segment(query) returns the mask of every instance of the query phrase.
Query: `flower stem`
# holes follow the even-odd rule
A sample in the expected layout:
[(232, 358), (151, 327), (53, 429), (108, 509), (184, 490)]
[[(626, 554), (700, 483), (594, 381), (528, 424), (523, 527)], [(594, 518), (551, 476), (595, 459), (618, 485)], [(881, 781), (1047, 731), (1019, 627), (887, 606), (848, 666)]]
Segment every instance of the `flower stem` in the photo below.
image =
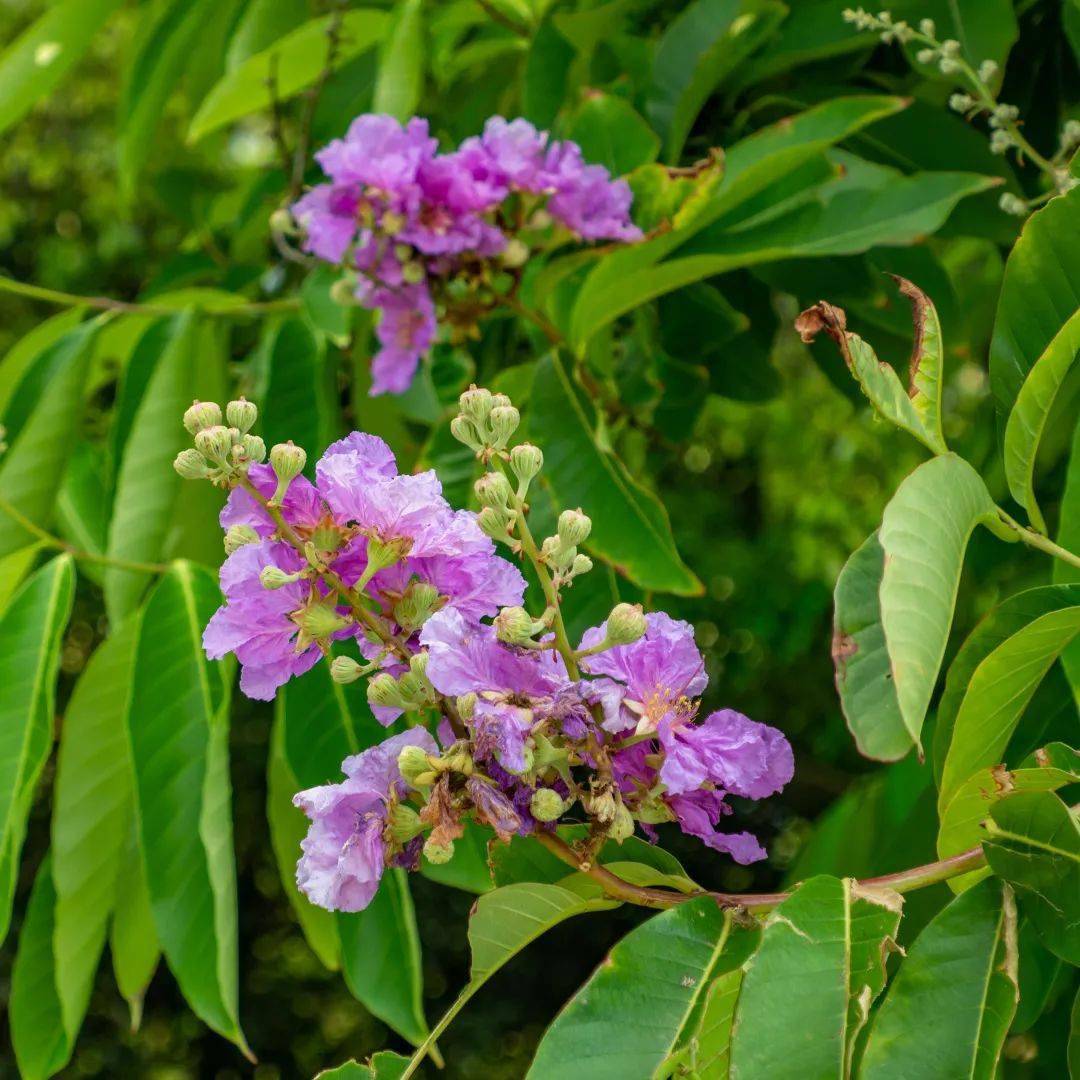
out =
[(165, 573), (168, 568), (164, 563), (146, 563), (121, 559), (80, 549), (70, 544), (39, 526), (6, 499), (0, 496), (0, 511), (48, 547), (68, 553), (78, 561), (90, 562), (134, 572), (153, 574)]
[(1073, 567), (1080, 568), (1080, 556), (1058, 545), (1042, 534), (1030, 528), (1023, 526), (999, 507), (998, 512), (1002, 521), (1011, 529), (1015, 531), (1017, 539), (1031, 547), (1041, 551)]

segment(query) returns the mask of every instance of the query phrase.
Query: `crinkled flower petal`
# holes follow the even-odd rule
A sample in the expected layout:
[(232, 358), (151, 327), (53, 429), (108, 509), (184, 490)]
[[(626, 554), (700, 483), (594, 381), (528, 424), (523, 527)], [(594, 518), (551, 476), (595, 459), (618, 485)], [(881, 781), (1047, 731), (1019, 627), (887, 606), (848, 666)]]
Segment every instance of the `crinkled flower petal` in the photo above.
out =
[(729, 854), (735, 861), (745, 865), (765, 858), (767, 853), (756, 838), (750, 832), (730, 833), (717, 832), (715, 828), (722, 814), (730, 812), (717, 792), (704, 791), (693, 794), (669, 797), (667, 801), (675, 815), (682, 831), (701, 840), (712, 849)]

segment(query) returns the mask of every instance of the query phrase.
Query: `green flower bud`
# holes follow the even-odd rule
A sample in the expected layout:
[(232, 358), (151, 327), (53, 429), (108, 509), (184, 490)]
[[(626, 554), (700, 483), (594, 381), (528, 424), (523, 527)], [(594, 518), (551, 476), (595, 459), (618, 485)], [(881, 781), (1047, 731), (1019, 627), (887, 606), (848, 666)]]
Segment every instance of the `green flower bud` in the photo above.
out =
[(501, 261), (504, 266), (513, 269), (523, 266), (529, 257), (529, 248), (522, 240), (513, 236), (507, 243), (501, 255)]
[(1015, 216), (1024, 216), (1027, 212), (1027, 203), (1016, 195), (1011, 193), (1004, 193), (1000, 198), (998, 204), (1000, 209), (1006, 213)]
[(534, 635), (544, 629), (543, 623), (534, 620), (524, 608), (519, 606), (509, 606), (501, 609), (494, 620), (494, 626), (498, 640), (513, 645), (526, 645), (531, 643)]
[(999, 129), (992, 132), (990, 143), (990, 148), (993, 153), (998, 154), (1004, 154), (1014, 146), (1014, 140), (1011, 134), (1004, 130)]
[(306, 451), (290, 442), (276, 444), (271, 450), (269, 457), (271, 466), (278, 480), (278, 484), (273, 497), (270, 505), (279, 506), (284, 498), (291, 480), (302, 473), (307, 461)]
[(576, 547), (587, 539), (591, 531), (591, 519), (579, 509), (575, 510), (567, 509), (559, 515), (557, 531), (559, 539), (565, 547)]
[(953, 75), (957, 74), (962, 70), (959, 61), (948, 57), (942, 57), (938, 64), (939, 71), (945, 75)]
[(975, 100), (969, 95), (965, 93), (954, 93), (950, 97), (948, 102), (950, 109), (959, 113), (966, 113), (976, 105)]
[(940, 48), (941, 53), (944, 57), (953, 58), (959, 57), (961, 53), (961, 45), (957, 40), (951, 39), (947, 39), (941, 43)]
[(364, 574), (374, 573), (393, 565), (400, 561), (407, 555), (412, 543), (411, 539), (403, 537), (385, 540), (375, 535), (369, 535), (366, 550), (367, 567)]
[(272, 565), (264, 567), (260, 572), (259, 579), (263, 587), (269, 590), (276, 590), (300, 579), (302, 572), (288, 573), (276, 566)]
[(389, 828), (391, 837), (397, 844), (402, 845), (406, 844), (424, 831), (425, 826), (415, 810), (405, 804), (396, 804), (389, 818)]
[(499, 405), (492, 409), (488, 419), (492, 437), (492, 446), (496, 449), (503, 449), (520, 424), (520, 415), (517, 409), (511, 405)]
[(402, 597), (393, 607), (394, 618), (401, 627), (410, 633), (420, 628), (435, 611), (443, 605), (437, 588), (429, 583), (421, 582), (414, 582), (406, 590)]
[(634, 834), (634, 819), (624, 804), (620, 801), (616, 804), (614, 816), (608, 831), (609, 838), (620, 844)]
[(555, 790), (548, 788), (540, 788), (534, 792), (530, 800), (530, 812), (537, 821), (544, 822), (556, 821), (564, 811), (566, 805), (564, 800)]
[(407, 262), (402, 268), (402, 279), (408, 284), (418, 284), (424, 281), (426, 277), (426, 272), (422, 264), (418, 262)]
[(383, 672), (370, 679), (367, 685), (367, 697), (370, 704), (378, 706), (394, 708), (404, 708), (406, 704), (399, 689), (397, 682), (389, 673)]
[(442, 865), (449, 862), (454, 854), (454, 844), (451, 840), (444, 843), (437, 842), (433, 836), (429, 836), (423, 847), (423, 854), (428, 861), (435, 865)]
[(459, 410), (461, 415), (474, 423), (478, 428), (482, 428), (488, 417), (492, 408), (492, 395), (488, 390), (471, 385), (469, 389), (463, 392), (459, 398)]
[(258, 416), (258, 410), (256, 405), (242, 397), (230, 402), (226, 407), (226, 419), (229, 425), (238, 429), (242, 434), (246, 434), (254, 424)]
[(492, 408), (501, 407), (512, 407), (512, 402), (509, 396), (504, 393), (492, 393)]
[(220, 425), (222, 421), (222, 413), (220, 408), (215, 402), (202, 402), (197, 400), (184, 412), (183, 423), (188, 432), (193, 436), (206, 429)]
[(514, 474), (521, 483), (527, 486), (536, 475), (541, 471), (544, 461), (543, 452), (537, 447), (528, 443), (523, 443), (510, 449), (509, 465)]
[(456, 698), (455, 704), (459, 715), (463, 721), (467, 722), (471, 720), (474, 714), (477, 700), (477, 696), (475, 692), (470, 692)]
[(593, 567), (593, 561), (587, 556), (583, 554), (576, 554), (572, 562), (568, 577), (572, 579), (590, 571)]
[(174, 460), (173, 467), (180, 476), (186, 479), (202, 479), (207, 477), (210, 471), (203, 456), (199, 451), (190, 448), (180, 452)]
[(613, 608), (607, 620), (606, 640), (611, 645), (623, 645), (630, 644), (640, 639), (646, 633), (646, 619), (640, 604), (620, 603)]
[(397, 767), (403, 779), (412, 786), (416, 786), (417, 777), (433, 772), (428, 753), (422, 747), (415, 745), (407, 745), (400, 751), (397, 761)]
[(929, 65), (934, 63), (938, 56), (937, 50), (932, 48), (919, 49), (916, 53), (916, 59), (920, 64)]
[(400, 232), (404, 227), (406, 223), (406, 219), (403, 214), (393, 211), (388, 211), (383, 213), (380, 223), (382, 231), (389, 236), (393, 236)]
[(512, 520), (511, 515), (491, 507), (483, 507), (478, 514), (476, 520), (482, 531), (491, 538), (497, 540), (507, 540)]
[(297, 231), (296, 223), (290, 211), (285, 208), (279, 208), (270, 215), (269, 222), (270, 230), (276, 234), (286, 236), (294, 235)]
[(995, 61), (987, 59), (980, 63), (977, 73), (980, 81), (984, 83), (989, 83), (996, 77), (999, 71), (999, 66)]
[(242, 546), (260, 542), (260, 538), (255, 529), (248, 525), (238, 524), (229, 527), (224, 536), (224, 547), (227, 555), (231, 555)]
[(474, 489), (481, 506), (491, 507), (497, 510), (502, 510), (507, 508), (513, 495), (512, 489), (509, 482), (502, 472), (486, 472), (474, 483)]
[(452, 419), (450, 425), (450, 430), (453, 437), (467, 446), (475, 452), (479, 453), (483, 448), (483, 443), (473, 423), (463, 416), (458, 415)]
[(1063, 126), (1061, 136), (1061, 142), (1063, 146), (1070, 147), (1080, 144), (1080, 120), (1070, 119)]
[(245, 459), (250, 462), (261, 463), (266, 458), (266, 449), (264, 441), (261, 437), (249, 434), (243, 435), (241, 444)]
[(292, 616), (300, 629), (297, 644), (301, 649), (314, 642), (325, 642), (336, 633), (349, 625), (349, 619), (339, 613), (331, 601), (319, 600), (308, 605)]
[(353, 683), (361, 677), (364, 671), (364, 667), (351, 657), (340, 655), (333, 658), (330, 665), (331, 678), (335, 683), (343, 685)]
[(333, 303), (343, 307), (350, 307), (355, 306), (357, 302), (355, 294), (356, 282), (352, 276), (346, 276), (335, 281), (331, 286), (329, 292), (329, 297)]
[(933, 19), (927, 18), (923, 18), (919, 24), (919, 29), (921, 33), (927, 37), (934, 38), (936, 35), (936, 25)]
[(215, 425), (199, 431), (195, 436), (195, 448), (208, 461), (227, 468), (233, 443), (233, 439), (230, 428), (220, 425)]

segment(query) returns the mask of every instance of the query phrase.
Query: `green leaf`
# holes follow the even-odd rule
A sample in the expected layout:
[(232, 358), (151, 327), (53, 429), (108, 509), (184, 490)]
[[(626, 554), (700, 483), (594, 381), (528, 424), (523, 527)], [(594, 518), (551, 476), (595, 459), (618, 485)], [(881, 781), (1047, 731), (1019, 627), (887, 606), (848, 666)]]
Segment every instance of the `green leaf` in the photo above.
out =
[[(1080, 550), (1080, 421), (1074, 429), (1065, 486), (1060, 505), (1057, 541), (1059, 545), (1073, 552)], [(1080, 701), (1080, 644), (1075, 644), (1065, 651), (1062, 658), (1062, 665), (1076, 698)], [(1080, 569), (1060, 560), (1054, 560), (1052, 574), (1054, 582), (1080, 584)]]
[(885, 558), (880, 592), (881, 616), (900, 712), (912, 740), (918, 746), (925, 714), (935, 685), (949, 635), (967, 541), (978, 523), (996, 519), (996, 508), (982, 479), (966, 461), (949, 452), (922, 464), (904, 480), (885, 509), (879, 539)]
[(529, 1080), (566, 1080), (587, 1076), (594, 1080), (624, 1080), (628, 1077), (651, 1076), (671, 1054), (698, 1015), (711, 980), (746, 959), (743, 948), (728, 950), (732, 917), (707, 896), (678, 905), (651, 918), (621, 940), (586, 983), (564, 1007), (542, 1038), (528, 1076)]
[(380, 54), (372, 107), (372, 111), (393, 116), (403, 123), (415, 113), (423, 87), (424, 59), (424, 25), (422, 0), (399, 0), (390, 17)]
[(11, 347), (0, 362), (0, 414), (7, 430), (6, 441), (11, 442), (14, 428), (9, 410), (10, 404), (28, 370), (36, 366), (37, 358), (67, 333), (77, 327), (83, 318), (84, 310), (79, 308), (69, 308), (38, 324)]
[(202, 630), (221, 600), (215, 579), (207, 572), (181, 561), (164, 575), (146, 601), (138, 643), (128, 728), (136, 777), (135, 808), (156, 928), (167, 960), (187, 1001), (200, 1018), (247, 1053), (238, 1019), (236, 897), (228, 764), (228, 714), (231, 682), (229, 666), (205, 659), (201, 643)]
[(86, 51), (92, 39), (114, 9), (119, 6), (119, 0), (65, 0), (52, 5), (15, 40), (11, 42), (0, 57), (0, 133), (18, 121), (40, 100), (49, 95)]
[(11, 598), (17, 591), (24, 578), (33, 566), (45, 546), (40, 543), (34, 543), (0, 558), (0, 616), (4, 612)]
[(657, 46), (653, 60), (652, 83), (647, 100), (648, 115), (664, 139), (665, 160), (676, 164), (692, 126), (704, 104), (735, 68), (757, 49), (783, 20), (789, 9), (785, 4), (764, 0), (697, 0), (682, 11), (667, 27)]
[(1016, 888), (1035, 927), (1047, 948), (1069, 964), (1080, 965), (1080, 917), (1076, 900), (1080, 893), (1080, 827), (1076, 813), (1051, 791), (1032, 791), (1013, 794), (994, 805), (985, 824), (987, 836), (983, 846), (992, 871)]
[(49, 562), (27, 580), (0, 619), (0, 721), (0, 942), (6, 936), (26, 823), (38, 779), (52, 747), (55, 692), (61, 637), (71, 611), (75, 579), (74, 566), (70, 556), (62, 555)]
[(584, 101), (572, 118), (568, 131), (568, 137), (579, 144), (586, 160), (606, 167), (613, 176), (622, 176), (637, 167), (655, 160), (659, 152), (660, 140), (638, 112), (622, 98), (594, 91)]
[(1080, 606), (1070, 606), (1039, 616), (997, 646), (978, 666), (972, 675), (953, 726), (952, 737), (943, 766), (938, 808), (943, 810), (960, 786), (978, 770), (1001, 761), (1010, 738), (1035, 691), (1054, 661), (1080, 631)]
[(133, 821), (128, 833), (124, 857), (121, 863), (117, 883), (114, 914), (110, 931), (110, 949), (117, 986), (129, 1005), (132, 1030), (138, 1029), (141, 1019), (143, 998), (160, 960), (161, 949), (154, 923), (152, 905), (137, 833), (137, 822)]
[[(0, 494), (22, 514), (41, 527), (48, 525), (70, 453), (76, 441), (83, 405), (83, 388), (93, 341), (100, 327), (96, 320), (76, 327), (38, 357), (34, 364), (48, 371), (47, 392), (40, 393), (9, 448), (0, 459)], [(0, 558), (26, 545), (36, 538), (0, 509)], [(20, 384), (20, 389), (33, 374), (31, 369)], [(5, 418), (16, 405), (14, 398), (5, 414)]]
[(1044, 428), (1057, 395), (1080, 350), (1080, 307), (1067, 320), (1032, 366), (1018, 392), (1014, 406), (1007, 420), (1004, 439), (1005, 471), (1011, 494), (1025, 509), (1033, 526), (1041, 532), (1046, 532), (1046, 524), (1037, 502), (1033, 486), (1035, 461)]
[(856, 1040), (869, 1015), (871, 1005), (886, 983), (886, 960), (900, 922), (903, 899), (893, 891), (865, 889), (852, 880), (818, 876), (799, 886), (765, 921), (761, 944), (747, 965), (739, 997), (731, 1055), (731, 1077), (849, 1076)]
[(729, 1080), (731, 1061), (731, 1045), (735, 1015), (746, 967), (738, 967), (717, 977), (706, 992), (700, 1028), (696, 1033), (697, 1049), (694, 1065), (700, 1076), (713, 1077), (717, 1080)]
[[(137, 562), (152, 562), (161, 559), (182, 481), (171, 465), (178, 452), (190, 445), (190, 437), (182, 423), (182, 415), (193, 399), (194, 348), (198, 324), (196, 314), (187, 312), (174, 318), (161, 341), (163, 349), (135, 412), (119, 466), (107, 550), (109, 558)], [(137, 607), (152, 575), (112, 565), (106, 569), (104, 583), (106, 609), (111, 620), (117, 624)]]
[(866, 1080), (908, 1080), (914, 1076), (968, 1077), (972, 1080), (992, 1080), (1017, 1000), (1016, 908), (1010, 888), (992, 879), (981, 882), (951, 902), (919, 935), (891, 984), (872, 1025), (858, 1075)]
[(232, 71), (251, 56), (263, 50), (305, 21), (309, 13), (306, 0), (251, 0), (238, 21), (229, 41), (225, 63), (226, 70)]
[(350, 342), (354, 308), (337, 303), (331, 295), (331, 290), (341, 273), (334, 267), (320, 263), (305, 279), (300, 290), (304, 311), (310, 322), (336, 345), (343, 348)]
[(20, 936), (12, 974), (9, 1016), (12, 1043), (22, 1080), (43, 1080), (62, 1069), (70, 1059), (74, 1040), (65, 1027), (55, 982), (59, 969), (53, 946), (55, 895), (51, 871), (52, 857), (47, 855), (38, 869)]
[(448, 862), (436, 865), (423, 857), (420, 870), (425, 877), (442, 885), (459, 889), (479, 895), (488, 892), (493, 888), (487, 858), (488, 843), (494, 836), (490, 829), (474, 823), (465, 823), (465, 834), (454, 841), (454, 854)]
[(1062, 330), (1076, 316), (1080, 302), (1080, 190), (1075, 189), (1063, 196), (1054, 198), (1025, 222), (1023, 229), (1008, 258), (998, 304), (990, 350), (990, 384), (1002, 422), (1012, 411), (1030, 370), (1049, 349)]
[[(1057, 743), (1035, 752), (1031, 760), (1011, 770), (1000, 764), (979, 770), (958, 786), (941, 811), (941, 824), (937, 842), (938, 856), (944, 859), (978, 845), (984, 837), (982, 824), (994, 804), (1017, 793), (1036, 791), (1052, 791), (1069, 784), (1080, 782), (1080, 753), (1061, 743)], [(961, 892), (986, 875), (985, 869), (949, 879), (948, 883), (954, 892)]]
[(133, 818), (133, 776), (126, 731), (126, 714), (129, 703), (139, 622), (134, 616), (96, 650), (80, 676), (65, 711), (58, 756), (52, 823), (53, 881), (56, 897), (54, 948), (56, 960), (56, 986), (68, 1039), (73, 1043), (85, 1013), (112, 911)]
[(699, 595), (704, 588), (677, 553), (667, 513), (659, 499), (636, 482), (618, 460), (598, 444), (596, 437), (597, 418), (590, 404), (581, 396), (560, 358), (552, 353), (538, 363), (530, 403), (529, 433), (545, 453), (545, 474), (558, 502), (566, 506), (580, 506), (593, 520), (593, 528), (586, 547), (642, 588), (685, 595)]
[(1079, 988), (1071, 1010), (1070, 1030), (1067, 1049), (1069, 1073), (1073, 1080), (1080, 1076), (1080, 990)]
[(373, 1055), (365, 1065), (352, 1060), (334, 1068), (321, 1071), (317, 1074), (315, 1080), (399, 1080), (408, 1064), (408, 1059), (391, 1051), (382, 1051)]
[[(248, 114), (267, 108), (272, 103), (271, 82), (275, 84), (278, 101), (286, 100), (316, 82), (326, 62), (328, 41), (327, 33), (333, 14), (311, 20), (225, 74), (206, 96), (191, 122), (187, 135), (188, 143), (195, 143), (220, 127)], [(341, 18), (340, 41), (335, 53), (334, 65), (335, 69), (377, 44), (386, 32), (389, 16), (373, 8), (346, 12)]]
[(845, 719), (861, 754), (877, 760), (894, 761), (902, 757), (915, 745), (901, 715), (881, 621), (879, 593), (884, 566), (884, 554), (875, 532), (851, 555), (837, 579), (834, 595), (834, 615), (832, 651), (836, 685)]

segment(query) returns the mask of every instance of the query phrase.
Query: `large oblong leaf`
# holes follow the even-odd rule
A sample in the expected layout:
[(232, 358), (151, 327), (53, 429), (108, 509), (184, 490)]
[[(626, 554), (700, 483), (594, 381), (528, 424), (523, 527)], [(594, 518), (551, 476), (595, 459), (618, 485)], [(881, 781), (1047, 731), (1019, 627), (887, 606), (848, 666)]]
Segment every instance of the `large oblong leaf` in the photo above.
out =
[(26, 823), (36, 784), (52, 746), (56, 680), (60, 641), (71, 610), (75, 578), (74, 565), (69, 555), (54, 558), (27, 580), (0, 619), (0, 819), (0, 941), (6, 936)]
[(886, 957), (893, 946), (902, 911), (902, 898), (892, 891), (865, 889), (854, 882), (821, 875), (802, 884), (766, 918), (761, 944), (747, 965), (739, 995), (731, 1053), (732, 1080), (755, 1080), (759, 1077), (849, 1076), (856, 1039), (869, 1017), (869, 1008), (886, 983)]
[(922, 932), (910, 948), (872, 1024), (858, 1075), (866, 1080), (908, 1080), (913, 1076), (967, 1077), (971, 1080), (992, 1080), (1018, 997), (1015, 902), (1010, 887), (992, 879), (984, 881), (951, 902)]
[[(250, 113), (267, 108), (272, 102), (271, 82), (278, 100), (286, 100), (314, 82), (325, 65), (328, 45), (327, 33), (334, 15), (325, 15), (309, 21), (226, 73), (205, 97), (190, 125), (187, 138), (192, 144), (226, 124)], [(372, 8), (346, 12), (341, 18), (340, 41), (335, 53), (334, 68), (338, 67), (375, 45), (385, 33), (388, 15)]]
[(666, 510), (656, 496), (639, 485), (616, 458), (598, 444), (594, 434), (596, 422), (589, 404), (584, 401), (559, 357), (552, 354), (538, 362), (530, 400), (529, 432), (545, 453), (545, 475), (558, 501), (567, 506), (581, 506), (594, 523), (586, 546), (643, 588), (685, 595), (699, 595), (704, 587), (678, 555)]
[(885, 509), (879, 537), (885, 560), (880, 591), (881, 618), (901, 715), (914, 743), (919, 744), (922, 726), (946, 648), (967, 542), (977, 524), (996, 519), (996, 507), (982, 479), (966, 461), (949, 452), (922, 464), (904, 480)]
[(146, 602), (137, 645), (128, 728), (135, 774), (135, 809), (155, 924), (167, 960), (189, 1005), (208, 1025), (247, 1051), (238, 1018), (236, 894), (228, 764), (228, 720), (231, 674), (228, 664), (208, 661), (203, 653), (200, 635), (221, 599), (216, 582), (207, 572), (181, 561), (162, 578)]
[(373, 95), (372, 111), (391, 115), (403, 123), (415, 112), (423, 87), (424, 61), (424, 33), (422, 0), (399, 0), (390, 18), (379, 60)]

